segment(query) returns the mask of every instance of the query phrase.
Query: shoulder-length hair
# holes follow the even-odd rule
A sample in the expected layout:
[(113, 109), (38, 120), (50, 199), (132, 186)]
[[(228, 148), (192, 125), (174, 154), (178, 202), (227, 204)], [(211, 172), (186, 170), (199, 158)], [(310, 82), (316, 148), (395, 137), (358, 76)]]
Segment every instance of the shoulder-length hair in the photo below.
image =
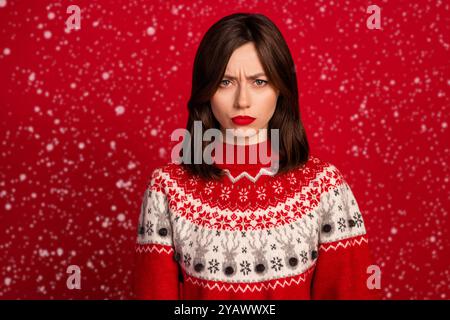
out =
[[(212, 113), (210, 101), (222, 81), (227, 64), (234, 50), (249, 42), (253, 42), (268, 79), (280, 92), (278, 98), (275, 111), (268, 125), (268, 132), (272, 129), (279, 129), (279, 161), (277, 175), (306, 163), (309, 157), (309, 147), (305, 130), (300, 118), (297, 83), (295, 65), (286, 42), (279, 30), (272, 21), (262, 14), (237, 13), (227, 16), (214, 23), (203, 37), (196, 53), (193, 69), (191, 97), (188, 102), (188, 119), (186, 129), (190, 132), (190, 137), (194, 137), (194, 121), (202, 121), (202, 132), (212, 128), (220, 129), (220, 125)], [(223, 175), (223, 170), (212, 164), (190, 162), (181, 164), (192, 173), (207, 179), (217, 179)], [(195, 152), (202, 152), (209, 143), (202, 140), (202, 148), (194, 148), (194, 143), (189, 144), (189, 157), (194, 160)]]

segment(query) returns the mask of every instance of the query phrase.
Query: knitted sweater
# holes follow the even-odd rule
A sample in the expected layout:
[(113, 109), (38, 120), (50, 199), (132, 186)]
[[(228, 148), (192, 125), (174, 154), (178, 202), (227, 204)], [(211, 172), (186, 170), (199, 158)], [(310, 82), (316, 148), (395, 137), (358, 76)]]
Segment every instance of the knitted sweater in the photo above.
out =
[[(351, 189), (338, 169), (334, 165), (311, 155), (304, 165), (277, 176), (266, 166), (259, 162), (255, 164), (215, 164), (225, 170), (226, 175), (219, 180), (206, 180), (193, 175), (179, 164), (169, 163), (154, 170), (144, 195), (139, 218), (135, 258), (134, 289), (136, 299), (261, 299), (379, 299), (379, 290), (368, 289), (367, 280), (370, 275), (367, 269), (372, 263), (364, 221)], [(234, 146), (242, 149), (248, 153), (248, 146)]]

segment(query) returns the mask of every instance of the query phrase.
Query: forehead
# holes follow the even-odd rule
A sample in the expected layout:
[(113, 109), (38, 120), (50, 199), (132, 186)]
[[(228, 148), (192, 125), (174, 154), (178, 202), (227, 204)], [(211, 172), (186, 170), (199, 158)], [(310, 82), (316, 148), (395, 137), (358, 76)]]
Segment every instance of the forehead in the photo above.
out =
[(235, 74), (243, 71), (247, 74), (252, 74), (264, 71), (262, 64), (259, 58), (254, 44), (250, 42), (236, 49), (232, 54), (228, 62), (226, 69), (226, 73)]

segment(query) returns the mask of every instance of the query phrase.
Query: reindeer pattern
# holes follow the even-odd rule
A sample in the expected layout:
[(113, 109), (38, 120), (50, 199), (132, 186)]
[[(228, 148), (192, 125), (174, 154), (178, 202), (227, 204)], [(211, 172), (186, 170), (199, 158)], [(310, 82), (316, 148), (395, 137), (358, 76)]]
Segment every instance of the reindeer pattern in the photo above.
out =
[[(186, 259), (179, 261), (180, 265), (192, 276), (210, 280), (215, 280), (233, 282), (248, 282), (275, 279), (300, 274), (312, 266), (320, 257), (320, 244), (366, 233), (364, 226), (355, 219), (355, 225), (350, 229), (348, 221), (354, 218), (354, 214), (358, 208), (348, 188), (343, 184), (323, 194), (319, 205), (309, 214), (305, 214), (292, 223), (266, 229), (256, 229), (243, 231), (217, 230), (195, 225), (184, 217), (178, 217), (174, 223), (174, 242), (175, 250)], [(339, 228), (339, 222), (345, 221), (345, 229)]]
[(167, 197), (161, 192), (147, 188), (144, 193), (139, 219), (138, 236), (137, 242), (143, 244), (152, 242), (162, 244), (172, 244), (172, 229), (169, 217), (169, 212), (168, 208)]
[(326, 243), (340, 240), (346, 238), (361, 235), (366, 233), (365, 227), (359, 207), (349, 185), (345, 182), (322, 194), (320, 204), (318, 208), (319, 212), (320, 226), (320, 243)]
[(183, 217), (178, 217), (173, 221), (174, 229), (174, 246), (176, 254), (184, 259), (177, 259), (181, 267), (192, 276), (204, 279), (231, 282), (248, 282), (274, 279), (301, 274), (314, 264), (317, 258), (312, 251), (317, 251), (318, 241), (318, 220), (304, 216), (296, 223), (269, 229), (260, 229), (244, 231), (217, 230), (198, 226)]
[[(169, 207), (167, 196), (160, 191), (149, 189), (145, 192), (141, 212), (138, 237), (141, 243), (152, 242), (171, 245), (174, 249), (175, 260), (185, 272), (191, 276), (203, 279), (230, 282), (257, 282), (299, 275), (314, 265), (321, 256), (320, 245), (326, 243), (365, 234), (365, 229), (358, 206), (348, 185), (344, 183), (329, 189), (321, 194), (319, 204), (298, 217), (295, 221), (266, 228), (259, 226), (246, 230), (216, 229), (196, 224), (187, 216), (180, 214), (178, 206)], [(170, 194), (175, 199), (188, 201), (184, 194)], [(195, 207), (194, 204), (186, 204), (188, 208)]]

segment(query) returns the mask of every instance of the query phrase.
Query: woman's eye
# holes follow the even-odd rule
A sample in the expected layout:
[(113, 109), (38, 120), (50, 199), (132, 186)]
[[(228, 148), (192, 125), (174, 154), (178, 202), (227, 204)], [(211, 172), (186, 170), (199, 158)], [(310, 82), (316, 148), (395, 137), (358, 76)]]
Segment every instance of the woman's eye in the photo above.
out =
[(231, 81), (224, 79), (226, 80), (222, 80), (221, 83), (223, 86), (227, 86), (227, 84)]
[(268, 81), (263, 80), (259, 79), (255, 80), (255, 81), (258, 86), (264, 86)]
[[(263, 86), (267, 83), (268, 83), (268, 81), (259, 79), (256, 79), (255, 82), (258, 87), (262, 87)], [(230, 83), (231, 85), (231, 81), (227, 79), (223, 79), (225, 80), (222, 80), (220, 84), (221, 84), (222, 87), (227, 87)]]

